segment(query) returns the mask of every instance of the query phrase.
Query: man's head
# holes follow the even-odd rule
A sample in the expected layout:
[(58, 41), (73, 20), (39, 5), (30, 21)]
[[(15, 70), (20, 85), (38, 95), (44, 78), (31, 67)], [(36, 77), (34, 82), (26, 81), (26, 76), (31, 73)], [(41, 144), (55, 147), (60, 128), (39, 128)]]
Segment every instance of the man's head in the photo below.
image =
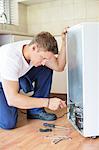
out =
[(31, 41), (29, 45), (31, 45), (35, 43), (37, 43), (39, 47), (43, 49), (45, 51), (49, 51), (53, 53), (54, 54), (58, 54), (58, 48), (56, 39), (48, 32), (42, 32), (34, 36), (32, 41)]
[(32, 61), (33, 65), (37, 67), (37, 66), (44, 65), (45, 65), (46, 61), (50, 60), (53, 56), (54, 58), (54, 54), (58, 54), (58, 48), (56, 39), (48, 32), (42, 32), (33, 37), (33, 40), (28, 44), (30, 45), (28, 45), (31, 52), (30, 55), (30, 60)]

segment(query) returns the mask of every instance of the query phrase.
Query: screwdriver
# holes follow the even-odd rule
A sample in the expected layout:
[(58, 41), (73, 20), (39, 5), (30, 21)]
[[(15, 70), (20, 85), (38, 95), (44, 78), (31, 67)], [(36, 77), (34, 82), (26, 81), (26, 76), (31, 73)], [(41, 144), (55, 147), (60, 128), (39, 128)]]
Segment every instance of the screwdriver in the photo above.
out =
[(43, 123), (43, 126), (53, 128), (57, 128), (64, 129), (68, 129), (66, 127), (55, 125), (55, 124)]
[(39, 131), (42, 132), (52, 132), (52, 129), (49, 128), (45, 129), (40, 128)]

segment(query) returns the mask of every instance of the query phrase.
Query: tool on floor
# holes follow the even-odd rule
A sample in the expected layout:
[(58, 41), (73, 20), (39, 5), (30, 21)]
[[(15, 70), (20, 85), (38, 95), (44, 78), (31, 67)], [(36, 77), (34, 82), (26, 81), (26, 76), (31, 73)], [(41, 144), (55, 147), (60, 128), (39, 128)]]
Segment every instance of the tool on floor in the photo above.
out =
[(52, 129), (50, 128), (45, 128), (47, 129), (40, 128), (39, 131), (42, 132), (52, 132)]
[(63, 140), (69, 139), (68, 140), (73, 138), (66, 136), (55, 136), (49, 137), (51, 136), (47, 136), (44, 138), (52, 140), (51, 141), (51, 143), (56, 144)]
[(54, 124), (44, 123), (43, 122), (43, 126), (52, 128), (56, 128), (65, 129), (69, 129), (63, 126), (59, 126)]
[(65, 138), (57, 138), (53, 140), (52, 139), (52, 143), (56, 144), (63, 140)]

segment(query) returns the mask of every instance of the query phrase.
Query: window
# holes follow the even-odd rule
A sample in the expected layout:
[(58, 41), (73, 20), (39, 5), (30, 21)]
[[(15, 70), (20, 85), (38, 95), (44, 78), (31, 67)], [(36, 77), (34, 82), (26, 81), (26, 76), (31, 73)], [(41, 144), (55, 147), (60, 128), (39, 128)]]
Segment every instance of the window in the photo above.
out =
[(0, 0), (0, 23), (12, 24), (17, 25), (18, 25), (18, 5), (17, 0)]

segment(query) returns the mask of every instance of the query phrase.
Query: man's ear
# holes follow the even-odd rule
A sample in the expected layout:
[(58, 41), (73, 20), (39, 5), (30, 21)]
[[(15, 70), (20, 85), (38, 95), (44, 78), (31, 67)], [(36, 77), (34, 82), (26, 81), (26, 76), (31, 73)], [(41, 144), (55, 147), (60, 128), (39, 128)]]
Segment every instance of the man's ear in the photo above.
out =
[(38, 47), (36, 43), (33, 44), (29, 47), (33, 50), (31, 51), (37, 51), (38, 49)]

